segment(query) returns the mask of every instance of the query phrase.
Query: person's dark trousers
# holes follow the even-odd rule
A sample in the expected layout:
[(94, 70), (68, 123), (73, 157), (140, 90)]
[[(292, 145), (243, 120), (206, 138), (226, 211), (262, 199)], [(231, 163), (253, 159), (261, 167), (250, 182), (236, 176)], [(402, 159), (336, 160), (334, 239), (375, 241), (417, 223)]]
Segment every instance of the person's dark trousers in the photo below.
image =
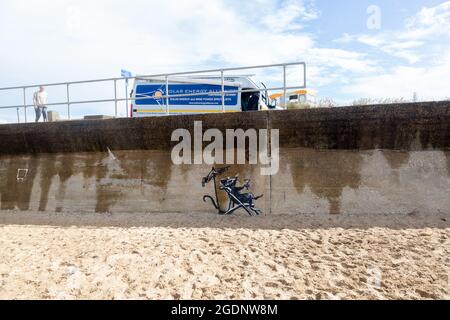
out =
[(43, 116), (43, 120), (44, 122), (48, 122), (47, 112), (47, 108), (46, 106), (42, 106), (42, 111), (41, 111)]
[(35, 122), (38, 122), (40, 120), (41, 114), (42, 114), (44, 122), (46, 122), (48, 121), (47, 114), (47, 107), (45, 106), (36, 106), (35, 109), (36, 119), (35, 117)]
[(36, 114), (35, 122), (38, 122), (41, 116), (41, 108), (39, 106), (35, 106), (35, 116)]

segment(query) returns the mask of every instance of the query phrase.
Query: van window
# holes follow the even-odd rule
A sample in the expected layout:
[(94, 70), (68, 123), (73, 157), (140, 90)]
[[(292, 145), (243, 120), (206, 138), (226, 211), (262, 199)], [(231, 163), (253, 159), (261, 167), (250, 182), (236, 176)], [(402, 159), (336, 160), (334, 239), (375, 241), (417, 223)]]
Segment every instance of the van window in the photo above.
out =
[[(255, 91), (257, 92), (242, 92), (241, 95), (241, 110), (244, 111), (249, 111), (258, 110), (259, 96), (259, 92)], [(243, 88), (243, 90), (249, 90), (252, 88)]]

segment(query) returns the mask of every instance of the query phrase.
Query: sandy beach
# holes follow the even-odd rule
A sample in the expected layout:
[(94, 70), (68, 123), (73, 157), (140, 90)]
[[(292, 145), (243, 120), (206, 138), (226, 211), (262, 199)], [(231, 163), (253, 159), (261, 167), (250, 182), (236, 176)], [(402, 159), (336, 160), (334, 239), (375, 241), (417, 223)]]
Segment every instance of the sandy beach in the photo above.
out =
[(450, 299), (450, 221), (447, 216), (428, 216), (417, 213), (396, 216), (378, 215), (371, 216), (345, 215), (334, 216), (326, 215), (266, 216), (250, 218), (241, 213), (227, 217), (210, 214), (129, 214), (99, 215), (1, 212), (0, 221), (0, 299), (355, 299)]

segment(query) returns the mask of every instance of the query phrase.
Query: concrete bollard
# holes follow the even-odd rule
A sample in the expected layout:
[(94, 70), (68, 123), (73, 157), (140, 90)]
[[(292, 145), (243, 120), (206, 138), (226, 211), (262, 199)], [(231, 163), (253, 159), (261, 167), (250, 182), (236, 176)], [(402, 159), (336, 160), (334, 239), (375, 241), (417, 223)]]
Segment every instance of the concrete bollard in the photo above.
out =
[(51, 122), (55, 122), (60, 120), (60, 116), (58, 112), (54, 111), (49, 111), (48, 114), (48, 121)]

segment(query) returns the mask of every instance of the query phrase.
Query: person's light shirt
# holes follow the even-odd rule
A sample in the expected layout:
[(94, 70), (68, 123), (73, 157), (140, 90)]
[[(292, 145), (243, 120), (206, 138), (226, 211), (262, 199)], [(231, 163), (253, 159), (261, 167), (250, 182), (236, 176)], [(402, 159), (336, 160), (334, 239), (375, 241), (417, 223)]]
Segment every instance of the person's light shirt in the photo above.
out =
[(43, 91), (38, 91), (34, 93), (33, 101), (35, 106), (39, 106), (46, 105), (47, 103), (47, 92)]

